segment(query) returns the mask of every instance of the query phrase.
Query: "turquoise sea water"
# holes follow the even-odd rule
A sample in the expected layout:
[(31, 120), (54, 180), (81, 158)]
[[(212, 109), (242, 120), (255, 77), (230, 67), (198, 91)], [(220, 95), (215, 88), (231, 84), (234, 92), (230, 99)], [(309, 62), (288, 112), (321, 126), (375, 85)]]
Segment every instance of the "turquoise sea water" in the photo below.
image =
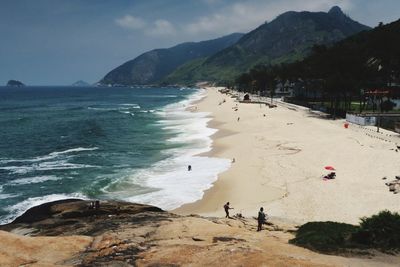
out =
[[(30, 207), (53, 200), (71, 197), (109, 199), (109, 198), (153, 204), (169, 210), (182, 204), (197, 200), (216, 178), (217, 174), (230, 166), (228, 160), (195, 156), (196, 154), (210, 150), (211, 143), (209, 136), (216, 131), (206, 127), (208, 119), (205, 113), (194, 113), (187, 111), (193, 101), (200, 99), (203, 93), (200, 89), (177, 88), (128, 88), (72, 87), (34, 87), (14, 88), (0, 87), (0, 223), (8, 222)], [(193, 171), (187, 172), (187, 164), (192, 164)]]

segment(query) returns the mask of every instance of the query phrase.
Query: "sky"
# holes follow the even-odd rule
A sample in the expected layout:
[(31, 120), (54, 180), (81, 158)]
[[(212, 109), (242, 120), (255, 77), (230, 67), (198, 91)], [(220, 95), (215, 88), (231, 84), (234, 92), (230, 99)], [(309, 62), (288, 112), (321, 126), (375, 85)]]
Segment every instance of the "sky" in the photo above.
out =
[(285, 11), (328, 11), (331, 7), (336, 5), (342, 8), (343, 12), (360, 23), (374, 27), (380, 22), (388, 23), (400, 18), (400, 0), (224, 0), (0, 0), (0, 85), (5, 85), (9, 79), (19, 80), (28, 85), (69, 85), (79, 80), (95, 83), (105, 76), (109, 71), (127, 61), (147, 51), (157, 48), (167, 48), (183, 42), (213, 39), (235, 32), (247, 32), (266, 22), (270, 21)]

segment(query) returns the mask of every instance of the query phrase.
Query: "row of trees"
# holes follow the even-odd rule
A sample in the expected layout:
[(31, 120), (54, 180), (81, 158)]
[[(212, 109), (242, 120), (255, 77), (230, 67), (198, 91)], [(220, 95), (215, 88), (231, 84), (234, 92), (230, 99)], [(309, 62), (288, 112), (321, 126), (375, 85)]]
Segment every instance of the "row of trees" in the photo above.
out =
[(346, 39), (331, 47), (316, 44), (312, 49), (310, 56), (302, 61), (289, 64), (269, 66), (256, 66), (248, 72), (241, 75), (236, 79), (235, 83), (238, 88), (249, 92), (263, 92), (273, 96), (275, 88), (278, 82), (288, 81), (302, 87), (306, 92), (302, 97), (297, 95), (297, 99), (310, 101), (308, 91), (318, 92), (320, 100), (330, 101), (330, 110), (334, 117), (340, 102), (345, 110), (350, 109), (351, 103), (356, 99), (360, 101), (360, 110), (365, 106), (365, 97), (364, 92), (373, 88), (384, 88), (395, 82), (399, 82), (400, 72), (400, 28), (400, 21), (387, 25), (381, 25), (373, 30), (361, 33)]

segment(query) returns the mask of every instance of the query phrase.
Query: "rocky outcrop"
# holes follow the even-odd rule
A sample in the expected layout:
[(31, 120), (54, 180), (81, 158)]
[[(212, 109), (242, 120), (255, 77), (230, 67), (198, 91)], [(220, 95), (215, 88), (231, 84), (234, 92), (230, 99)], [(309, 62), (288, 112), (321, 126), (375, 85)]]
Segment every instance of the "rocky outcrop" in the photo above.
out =
[[(10, 224), (0, 226), (0, 266), (172, 266), (343, 266), (353, 266), (361, 263), (365, 266), (372, 266), (378, 262), (367, 263), (360, 259), (346, 258), (322, 255), (308, 250), (288, 244), (288, 240), (294, 236), (290, 233), (295, 229), (292, 225), (280, 222), (278, 227), (275, 223), (266, 226), (267, 231), (257, 232), (256, 220), (252, 218), (206, 218), (195, 215), (181, 216), (166, 212), (152, 206), (112, 201), (102, 201), (96, 210), (92, 202), (73, 199), (47, 203), (31, 209)], [(398, 264), (394, 256), (391, 263)]]
[(77, 87), (87, 87), (91, 86), (88, 82), (81, 80), (79, 80), (72, 84), (72, 86)]
[(56, 266), (68, 259), (72, 258), (76, 255), (84, 252), (93, 241), (93, 237), (83, 236), (53, 237), (32, 237), (19, 235), (6, 232), (0, 230), (0, 239), (2, 245), (0, 249), (0, 266)]
[(6, 85), (6, 86), (15, 87), (21, 87), (25, 86), (22, 82), (15, 80), (9, 80)]
[[(150, 220), (155, 214), (158, 220), (162, 220), (164, 211), (156, 207), (145, 205), (135, 204), (124, 202), (111, 201), (101, 202), (99, 209), (92, 208), (92, 202), (78, 199), (67, 199), (47, 203), (31, 208), (11, 223), (0, 227), (0, 230), (12, 231), (16, 229), (25, 229), (25, 232), (29, 232), (33, 236), (41, 235), (50, 236), (80, 235), (95, 236), (115, 229), (125, 224), (140, 224), (146, 220)], [(139, 219), (144, 216), (149, 216), (145, 219)], [(135, 217), (134, 221), (131, 220)]]

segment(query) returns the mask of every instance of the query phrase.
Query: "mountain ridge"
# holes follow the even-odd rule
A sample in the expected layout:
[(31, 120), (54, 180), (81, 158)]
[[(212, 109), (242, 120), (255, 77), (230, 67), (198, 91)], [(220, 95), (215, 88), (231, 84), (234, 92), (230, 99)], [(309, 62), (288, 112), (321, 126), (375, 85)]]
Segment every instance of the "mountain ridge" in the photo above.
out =
[(186, 71), (182, 68), (178, 69), (179, 73), (173, 72), (164, 80), (169, 83), (177, 83), (181, 81), (192, 83), (203, 80), (225, 82), (232, 80), (240, 73), (248, 70), (258, 64), (276, 64), (290, 62), (302, 59), (310, 50), (313, 45), (318, 44), (331, 44), (341, 40), (351, 35), (370, 28), (355, 21), (345, 15), (339, 7), (333, 6), (328, 12), (288, 11), (278, 16), (269, 23), (265, 23), (246, 34), (233, 45), (220, 51), (209, 57), (201, 64), (196, 67)]
[(103, 84), (119, 84), (123, 85), (142, 84), (149, 84), (157, 82), (169, 74), (179, 66), (191, 60), (202, 57), (208, 56), (236, 42), (244, 34), (238, 33), (233, 33), (222, 37), (210, 40), (198, 42), (185, 42), (169, 48), (155, 49), (144, 53), (133, 59), (126, 62), (109, 72), (100, 82)]

